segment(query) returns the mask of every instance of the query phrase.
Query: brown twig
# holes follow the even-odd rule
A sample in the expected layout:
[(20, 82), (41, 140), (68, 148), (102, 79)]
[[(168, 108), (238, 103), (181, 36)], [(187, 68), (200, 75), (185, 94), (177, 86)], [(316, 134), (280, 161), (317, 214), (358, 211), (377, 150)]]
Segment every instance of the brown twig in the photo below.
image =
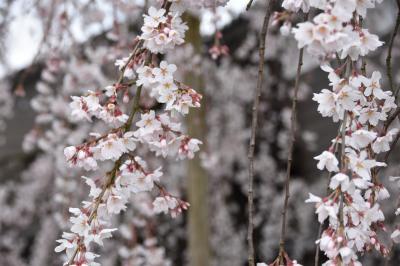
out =
[[(400, 114), (400, 108), (397, 108), (393, 113), (387, 120), (384, 125), (384, 129), (383, 130), (385, 135), (390, 126), (393, 122)], [(392, 143), (391, 143), (389, 151), (387, 151), (383, 158), (383, 162), (388, 164), (388, 160), (390, 155), (394, 149), (400, 137), (400, 132), (398, 132), (395, 137)], [(377, 175), (383, 167), (380, 167), (375, 170), (375, 174)]]
[(395, 119), (400, 115), (400, 107), (398, 107), (388, 118), (385, 122), (384, 125), (384, 131), (385, 133)]
[(246, 11), (248, 11), (250, 9), (253, 2), (253, 0), (249, 0), (249, 1), (246, 7)]
[[(292, 101), (291, 118), (290, 135), (290, 139), (288, 152), (285, 185), (285, 193), (284, 204), (283, 209), (281, 215), (282, 215), (281, 232), (279, 244), (279, 257), (280, 263), (283, 263), (285, 249), (286, 223), (288, 205), (290, 194), (290, 181), (294, 147), (296, 131), (297, 113), (297, 106), (299, 85), (302, 65), (303, 65), (303, 47), (299, 52), (297, 70), (294, 89), (294, 93)], [(307, 14), (305, 19), (307, 21)]]
[[(392, 73), (392, 61), (391, 63), (392, 55), (392, 51), (394, 43), (400, 24), (400, 0), (397, 0), (398, 10), (397, 18), (396, 21), (395, 25), (389, 44), (388, 49), (388, 53), (386, 59), (386, 65), (387, 75), (391, 91), (394, 92), (394, 87)], [(397, 98), (398, 90), (396, 90), (395, 95), (396, 99)]]
[[(334, 153), (335, 155), (338, 151), (338, 147), (339, 147), (338, 143), (338, 139), (339, 139), (341, 135), (342, 123), (338, 128), (337, 136), (335, 141), (333, 149), (334, 149)], [(319, 264), (319, 255), (320, 253), (319, 248), (320, 246), (318, 242), (316, 245), (315, 251), (314, 262), (314, 266), (318, 266)], [(329, 186), (330, 180), (332, 176), (332, 172), (329, 172), (327, 178), (327, 186), (326, 188), (329, 195), (330, 190)], [(325, 224), (320, 224), (319, 226), (318, 235), (318, 239), (322, 238), (321, 237), (324, 225)]]
[(248, 266), (254, 266), (255, 264), (254, 246), (253, 237), (254, 224), (253, 219), (253, 190), (254, 168), (254, 155), (256, 135), (258, 119), (258, 113), (261, 91), (263, 80), (264, 69), (264, 65), (265, 45), (269, 22), (270, 17), (274, 0), (270, 0), (267, 4), (266, 11), (259, 39), (259, 55), (258, 74), (256, 90), (254, 94), (254, 100), (252, 110), (252, 115), (251, 134), (248, 154), (249, 166), (248, 189), (248, 230), (247, 234), (248, 248)]
[(386, 163), (387, 163), (389, 157), (392, 151), (396, 145), (400, 137), (400, 133), (399, 131), (396, 135), (396, 136), (390, 147), (390, 150), (386, 153), (383, 161)]
[[(319, 253), (320, 255), (319, 246), (319, 242), (316, 246), (315, 250), (314, 265), (314, 266), (318, 266), (319, 264)], [(323, 228), (323, 224), (321, 224), (319, 225), (318, 236), (318, 240), (321, 237)]]

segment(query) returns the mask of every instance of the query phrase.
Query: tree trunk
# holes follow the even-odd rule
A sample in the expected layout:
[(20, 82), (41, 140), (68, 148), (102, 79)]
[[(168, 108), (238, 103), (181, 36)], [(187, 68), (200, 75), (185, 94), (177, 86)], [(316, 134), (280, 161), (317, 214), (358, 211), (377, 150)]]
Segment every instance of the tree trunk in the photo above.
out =
[[(195, 158), (188, 161), (187, 173), (188, 179), (188, 197), (191, 205), (189, 209), (189, 225), (188, 229), (189, 243), (189, 266), (208, 266), (210, 258), (209, 235), (208, 210), (208, 203), (207, 199), (208, 187), (208, 179), (207, 172), (202, 168), (200, 159), (198, 153)], [(203, 141), (202, 150), (206, 149), (205, 137), (206, 135), (206, 100), (203, 96), (201, 108), (192, 108), (187, 117), (188, 134), (192, 137), (197, 138)], [(190, 15), (186, 15), (186, 20), (189, 27), (186, 37), (186, 41), (193, 46), (195, 53), (200, 54), (202, 49), (202, 40), (200, 34), (200, 22), (198, 18)], [(202, 77), (193, 73), (187, 73), (185, 77), (185, 83), (193, 88), (197, 91), (202, 94), (204, 85)]]

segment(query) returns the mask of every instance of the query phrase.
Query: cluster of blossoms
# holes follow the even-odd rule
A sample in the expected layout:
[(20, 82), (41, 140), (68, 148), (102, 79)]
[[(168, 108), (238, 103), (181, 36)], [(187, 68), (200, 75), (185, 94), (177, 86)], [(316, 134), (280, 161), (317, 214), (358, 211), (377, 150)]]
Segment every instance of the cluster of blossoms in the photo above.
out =
[[(211, 56), (212, 60), (216, 60), (221, 57), (229, 55), (229, 47), (226, 45), (221, 44), (222, 36), (223, 38), (222, 32), (217, 29), (217, 25), (215, 21), (214, 25), (215, 24), (216, 31), (214, 35), (214, 43), (213, 45), (208, 51)], [(217, 17), (217, 15), (215, 14), (213, 15)], [(214, 12), (216, 12), (215, 9)]]
[(167, 113), (164, 113), (160, 115), (156, 115), (154, 111), (149, 112), (141, 115), (141, 120), (136, 123), (139, 128), (134, 134), (140, 142), (148, 144), (151, 151), (155, 152), (158, 157), (160, 155), (164, 157), (171, 156), (181, 160), (187, 158), (191, 159), (194, 157), (194, 153), (198, 151), (201, 141), (194, 139), (182, 134), (180, 131), (180, 123), (174, 123)]
[[(174, 156), (178, 159), (192, 159), (201, 142), (182, 133), (178, 122), (177, 113), (187, 114), (190, 107), (199, 107), (201, 95), (187, 86), (173, 79), (173, 74), (176, 70), (176, 66), (163, 61), (156, 68), (148, 62), (153, 61), (156, 53), (162, 53), (183, 42), (184, 33), (187, 28), (177, 13), (173, 14), (168, 11), (175, 6), (169, 1), (165, 1), (162, 8), (158, 10), (153, 7), (149, 8), (149, 15), (144, 18), (143, 34), (136, 41), (136, 49), (129, 57), (118, 60), (116, 64), (121, 71), (120, 79), (114, 84), (100, 91), (90, 91), (84, 96), (73, 96), (70, 106), (72, 119), (92, 121), (94, 117), (104, 122), (111, 129), (103, 134), (91, 133), (89, 140), (82, 144), (64, 148), (64, 154), (71, 167), (83, 168), (87, 170), (97, 170), (101, 161), (111, 161), (115, 166), (102, 178), (83, 177), (90, 188), (90, 201), (84, 201), (81, 208), (70, 208), (72, 225), (70, 233), (64, 233), (62, 239), (58, 240), (60, 244), (56, 249), (57, 253), (66, 249), (67, 259), (66, 265), (99, 265), (93, 260), (99, 256), (90, 251), (92, 242), (103, 245), (103, 239), (109, 238), (116, 228), (109, 228), (111, 216), (126, 210), (131, 194), (151, 191), (156, 186), (160, 193), (151, 206), (154, 213), (170, 213), (173, 218), (189, 207), (188, 203), (170, 194), (160, 185), (161, 167), (152, 170), (142, 158), (132, 152), (138, 153), (137, 146), (142, 144), (158, 156)], [(165, 106), (165, 111), (157, 115), (154, 110), (141, 110), (140, 105), (141, 88), (150, 89), (150, 95)], [(134, 85), (136, 85), (135, 97), (129, 115), (124, 113)], [(131, 132), (134, 117), (137, 112), (142, 112), (141, 117), (135, 124), (138, 128)]]
[[(72, 96), (72, 101), (70, 105), (72, 109), (71, 116), (77, 120), (85, 119), (92, 122), (91, 116), (101, 119), (108, 124), (112, 124), (114, 126), (119, 126), (123, 124), (128, 120), (128, 116), (121, 111), (117, 104), (117, 98), (113, 97), (108, 98), (108, 101), (101, 106), (99, 96), (102, 93), (97, 93), (92, 91), (88, 91), (88, 96)], [(108, 97), (109, 93), (106, 93), (107, 98)], [(110, 90), (106, 90), (107, 92)]]
[(185, 31), (189, 28), (182, 21), (181, 17), (179, 12), (168, 12), (163, 8), (157, 10), (156, 8), (150, 7), (148, 15), (144, 15), (144, 23), (141, 29), (143, 33), (140, 38), (144, 41), (144, 47), (148, 49), (153, 53), (161, 53), (163, 54), (167, 51), (175, 47), (175, 45), (179, 45), (184, 43), (184, 37)]
[[(313, 18), (313, 22), (308, 22), (300, 23), (293, 30), (295, 38), (298, 42), (298, 48), (306, 47), (307, 52), (322, 59), (329, 58), (333, 58), (338, 54), (343, 59), (348, 56), (353, 60), (357, 60), (359, 56), (364, 56), (370, 52), (375, 50), (382, 45), (377, 36), (362, 28), (361, 25), (356, 25), (349, 23), (352, 19), (354, 14), (362, 17), (366, 17), (367, 9), (375, 7), (375, 4), (381, 2), (381, 0), (370, 0), (366, 1), (348, 0), (338, 0), (334, 1), (318, 0), (284, 0), (283, 7), (292, 12), (297, 12), (301, 9), (304, 12), (308, 12), (311, 6), (324, 11)], [(284, 23), (286, 28), (288, 23)], [(283, 18), (288, 16), (280, 16)]]
[(183, 114), (187, 114), (189, 111), (189, 107), (199, 107), (202, 96), (194, 90), (182, 83), (175, 81), (173, 74), (177, 69), (176, 65), (167, 63), (167, 61), (162, 61), (158, 67), (142, 66), (137, 69), (138, 79), (136, 83), (138, 86), (142, 86), (146, 88), (151, 88), (151, 91), (150, 95), (156, 99), (160, 103), (166, 103), (166, 111), (174, 111)]
[[(318, 111), (325, 117), (331, 117), (334, 122), (340, 122), (340, 132), (328, 149), (315, 158), (318, 162), (317, 167), (321, 170), (326, 169), (330, 174), (330, 194), (323, 198), (312, 195), (306, 202), (315, 203), (319, 221), (322, 225), (328, 219), (329, 224), (317, 242), (329, 259), (323, 265), (329, 266), (338, 265), (361, 265), (357, 255), (375, 249), (386, 257), (389, 251), (378, 238), (378, 230), (385, 230), (384, 217), (379, 201), (389, 198), (388, 190), (380, 183), (378, 176), (379, 169), (387, 164), (377, 161), (378, 154), (389, 151), (391, 142), (398, 133), (397, 128), (389, 129), (389, 117), (397, 107), (391, 91), (384, 91), (380, 85), (381, 74), (375, 70), (370, 77), (357, 68), (359, 56), (364, 56), (382, 45), (377, 36), (362, 28), (361, 19), (366, 17), (366, 9), (374, 7), (377, 1), (338, 0), (334, 1), (302, 0), (284, 0), (283, 7), (292, 12), (297, 12), (301, 9), (307, 13), (311, 7), (323, 10), (310, 22), (300, 23), (292, 30), (300, 48), (305, 48), (309, 53), (322, 60), (332, 59), (338, 54), (339, 64), (335, 70), (324, 60), (320, 67), (328, 74), (331, 90), (324, 89), (319, 93), (314, 94), (313, 100), (318, 101)], [(283, 14), (278, 14), (275, 18), (284, 18)], [(342, 63), (340, 59), (346, 59)]]
[[(165, 256), (165, 248), (157, 246), (157, 242), (155, 238), (149, 238), (144, 241), (143, 245), (136, 245), (131, 248), (123, 248), (119, 251), (119, 255), (125, 259), (123, 265), (139, 265), (160, 266), (172, 266), (171, 262)], [(127, 231), (131, 234), (132, 232)]]

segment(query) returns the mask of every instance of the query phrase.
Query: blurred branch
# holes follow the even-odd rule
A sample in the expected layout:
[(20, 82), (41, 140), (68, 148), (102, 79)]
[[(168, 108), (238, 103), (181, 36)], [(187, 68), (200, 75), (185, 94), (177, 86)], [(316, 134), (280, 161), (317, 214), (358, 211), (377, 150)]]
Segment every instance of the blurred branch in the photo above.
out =
[(255, 264), (254, 246), (253, 237), (254, 224), (253, 217), (253, 192), (254, 170), (254, 157), (255, 143), (258, 119), (258, 112), (261, 92), (261, 88), (263, 83), (264, 67), (265, 45), (269, 22), (273, 4), (274, 0), (270, 0), (267, 4), (262, 28), (260, 33), (259, 42), (259, 55), (258, 74), (256, 90), (254, 94), (254, 98), (252, 110), (252, 114), (251, 135), (248, 154), (249, 166), (248, 189), (248, 230), (247, 234), (248, 248), (248, 266), (254, 266)]
[[(395, 25), (389, 44), (388, 49), (388, 53), (386, 59), (386, 64), (387, 76), (388, 78), (391, 91), (394, 92), (394, 87), (392, 73), (392, 61), (391, 63), (392, 55), (392, 51), (394, 43), (400, 24), (400, 0), (397, 0), (398, 11)], [(398, 90), (398, 88), (395, 93), (395, 97), (397, 98)]]
[[(361, 69), (360, 69), (363, 76), (366, 76), (366, 65), (367, 65), (365, 57), (362, 57), (361, 61), (362, 61), (361, 65)], [(359, 23), (361, 28), (362, 28), (363, 22), (363, 17), (361, 16), (359, 16)]]
[[(318, 266), (319, 264), (319, 253), (320, 255), (319, 248), (319, 244), (320, 243), (316, 244), (315, 253), (314, 262), (314, 266)], [(318, 234), (318, 238), (319, 240), (322, 234), (323, 226), (323, 225), (324, 224), (320, 224), (319, 227)]]
[[(394, 149), (400, 137), (400, 133), (399, 131), (396, 135), (395, 139), (394, 140), (391, 145), (389, 150), (385, 155), (383, 162), (387, 163), (389, 157), (391, 153)], [(382, 168), (377, 169), (379, 170)]]
[(250, 9), (253, 2), (253, 0), (249, 0), (249, 1), (246, 7), (246, 11), (248, 11)]
[[(395, 119), (399, 117), (400, 113), (400, 107), (396, 107), (398, 108), (389, 116), (384, 125), (383, 131), (385, 135), (386, 134), (390, 126), (394, 121)], [(383, 159), (383, 162), (387, 163), (390, 155), (394, 149), (400, 137), (400, 132), (398, 132), (395, 137), (394, 141), (392, 142), (389, 150), (385, 155)], [(376, 174), (383, 168), (381, 167), (380, 167), (376, 170)], [(398, 87), (397, 92), (399, 89)]]
[[(287, 160), (287, 164), (285, 184), (285, 191), (284, 206), (281, 214), (282, 214), (281, 232), (279, 246), (279, 263), (284, 263), (285, 245), (286, 227), (287, 221), (286, 223), (288, 205), (290, 194), (290, 180), (292, 164), (293, 156), (293, 152), (295, 140), (296, 131), (297, 113), (297, 106), (299, 85), (301, 73), (303, 62), (303, 53), (304, 49), (302, 48), (299, 52), (297, 71), (295, 81), (294, 92), (292, 102), (291, 116), (290, 137), (289, 147)], [(304, 20), (306, 21), (308, 17), (307, 13)]]

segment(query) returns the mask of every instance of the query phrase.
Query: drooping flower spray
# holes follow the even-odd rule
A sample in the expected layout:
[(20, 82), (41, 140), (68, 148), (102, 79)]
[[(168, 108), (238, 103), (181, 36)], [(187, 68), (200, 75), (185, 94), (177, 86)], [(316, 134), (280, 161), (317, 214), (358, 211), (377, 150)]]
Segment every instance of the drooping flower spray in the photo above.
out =
[[(173, 75), (178, 67), (165, 61), (158, 62), (157, 54), (163, 54), (184, 42), (184, 37), (187, 27), (180, 17), (185, 6), (175, 1), (164, 1), (161, 8), (150, 7), (148, 15), (144, 15), (144, 24), (142, 28), (142, 35), (136, 38), (133, 51), (129, 56), (115, 62), (121, 72), (117, 82), (100, 90), (88, 91), (87, 95), (71, 98), (72, 116), (79, 120), (91, 121), (95, 119), (103, 120), (111, 129), (105, 134), (91, 133), (87, 141), (79, 145), (65, 148), (64, 154), (71, 167), (81, 167), (89, 171), (99, 169), (99, 164), (111, 161), (114, 165), (99, 181), (84, 177), (85, 181), (90, 187), (90, 200), (83, 202), (82, 208), (71, 208), (71, 232), (64, 232), (56, 252), (66, 250), (67, 258), (66, 265), (99, 265), (93, 260), (99, 255), (92, 253), (92, 242), (103, 245), (103, 240), (110, 237), (115, 228), (110, 228), (110, 217), (125, 210), (130, 195), (158, 188), (159, 195), (153, 202), (154, 211), (168, 213), (174, 217), (189, 207), (188, 203), (169, 194), (161, 184), (161, 167), (153, 169), (136, 153), (138, 145), (143, 145), (157, 156), (174, 157), (178, 160), (191, 159), (198, 150), (201, 142), (188, 136), (182, 132), (179, 115), (186, 115), (191, 107), (199, 107), (202, 96), (188, 86), (174, 79)], [(164, 105), (165, 110), (159, 113), (141, 108), (140, 101), (141, 91), (145, 90), (160, 103)], [(129, 113), (125, 113), (122, 106), (130, 101), (131, 107)], [(139, 120), (134, 123), (137, 114), (141, 114)], [(130, 97), (134, 90), (134, 98)]]

